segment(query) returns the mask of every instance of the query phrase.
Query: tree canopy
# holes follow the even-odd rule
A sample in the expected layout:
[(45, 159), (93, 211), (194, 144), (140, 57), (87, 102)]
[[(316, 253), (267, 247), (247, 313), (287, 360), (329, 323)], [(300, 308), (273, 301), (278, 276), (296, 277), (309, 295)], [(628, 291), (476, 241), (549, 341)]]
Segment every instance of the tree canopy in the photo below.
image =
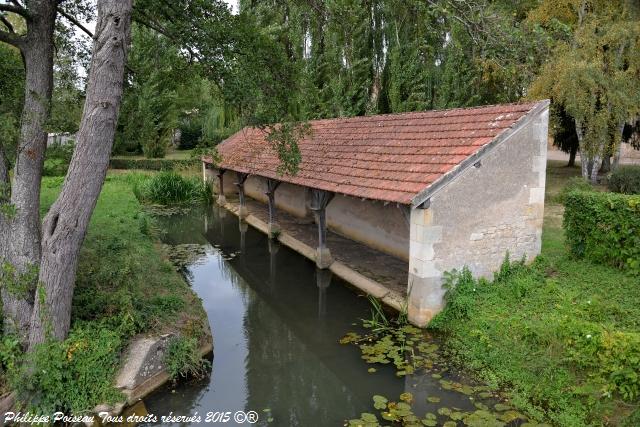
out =
[(560, 27), (562, 31), (553, 53), (542, 69), (538, 78), (532, 88), (532, 96), (548, 96), (565, 109), (575, 122), (583, 166), (583, 176), (596, 180), (603, 157), (616, 150), (620, 143), (625, 122), (631, 122), (640, 112), (640, 47), (640, 3), (626, 0), (606, 1), (571, 0), (563, 3), (561, 7), (556, 7), (556, 2), (543, 1), (534, 15), (543, 25)]

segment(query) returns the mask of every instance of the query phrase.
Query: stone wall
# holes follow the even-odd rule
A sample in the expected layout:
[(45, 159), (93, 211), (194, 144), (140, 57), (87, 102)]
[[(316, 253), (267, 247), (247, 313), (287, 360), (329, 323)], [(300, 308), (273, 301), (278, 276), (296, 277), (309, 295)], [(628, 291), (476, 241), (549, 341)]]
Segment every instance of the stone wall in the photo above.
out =
[(497, 270), (508, 251), (512, 259), (519, 259), (523, 256), (530, 260), (540, 253), (544, 203), (548, 116), (546, 109), (535, 116), (528, 117), (508, 138), (498, 143), (479, 158), (481, 163), (469, 166), (431, 196), (428, 207), (424, 209), (412, 209), (411, 217), (409, 288), (411, 292), (409, 307), (409, 317), (415, 324), (424, 325), (443, 307), (444, 290), (441, 285), (444, 272), (468, 266), (475, 276), (491, 277), (493, 272)]
[(407, 261), (409, 260), (409, 232), (408, 219), (402, 212), (401, 208), (395, 203), (384, 204), (383, 202), (359, 199), (341, 195), (336, 195), (327, 208), (327, 222), (329, 228), (341, 234), (363, 243), (369, 246)]
[[(286, 183), (281, 183), (278, 187), (275, 193), (275, 203), (277, 208), (298, 217), (312, 219), (311, 214), (307, 206), (306, 199), (307, 196), (303, 187)], [(266, 195), (267, 187), (266, 179), (258, 176), (250, 176), (247, 180), (245, 186), (245, 193), (250, 197), (264, 203), (268, 203), (268, 199)]]

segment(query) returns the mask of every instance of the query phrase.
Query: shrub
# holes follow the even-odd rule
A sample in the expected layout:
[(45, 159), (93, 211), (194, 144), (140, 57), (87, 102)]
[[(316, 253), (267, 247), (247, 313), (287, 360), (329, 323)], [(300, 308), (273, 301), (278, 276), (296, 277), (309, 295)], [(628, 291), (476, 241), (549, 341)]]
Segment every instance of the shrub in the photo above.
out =
[(200, 354), (196, 338), (188, 337), (175, 337), (170, 340), (164, 360), (167, 371), (172, 379), (176, 380), (179, 377), (186, 377), (191, 376), (200, 377), (204, 377), (210, 367), (210, 362), (200, 356)]
[(134, 193), (141, 202), (165, 205), (188, 204), (194, 204), (208, 202), (212, 199), (211, 187), (197, 178), (186, 178), (174, 172), (162, 172), (138, 184), (134, 185)]
[(47, 148), (43, 170), (43, 176), (62, 176), (66, 175), (70, 163), (74, 148), (74, 144), (53, 144)]
[(40, 345), (31, 353), (27, 354), (21, 366), (10, 373), (12, 387), (15, 391), (20, 402), (26, 403), (28, 409), (34, 412), (45, 414), (60, 411), (76, 414), (86, 413), (100, 403), (114, 403), (123, 397), (112, 385), (119, 363), (119, 354), (123, 344), (119, 333), (105, 326), (92, 323), (91, 326), (82, 326), (74, 328), (65, 341), (51, 341)]
[(626, 166), (620, 166), (613, 171), (608, 181), (608, 189), (613, 192), (634, 195), (632, 194), (640, 194), (640, 166), (635, 165), (631, 166), (632, 165)]
[(182, 150), (186, 150), (195, 148), (200, 142), (202, 137), (202, 126), (195, 121), (187, 120), (180, 125), (180, 140), (178, 148)]
[(587, 329), (569, 341), (569, 359), (578, 366), (593, 372), (597, 372), (597, 376), (592, 374), (591, 387), (597, 387), (598, 391), (610, 395), (617, 393), (628, 401), (632, 401), (640, 397), (640, 333), (601, 330), (596, 332), (591, 324)]
[(584, 191), (586, 192), (591, 191), (595, 191), (591, 183), (580, 176), (568, 179), (565, 185), (560, 192), (558, 203), (564, 203), (565, 197), (570, 193), (576, 191)]
[(201, 160), (197, 159), (181, 160), (159, 159), (137, 159), (115, 158), (110, 159), (110, 168), (115, 169), (132, 169), (151, 170), (172, 171), (185, 169), (199, 164)]
[(596, 262), (607, 264), (636, 273), (640, 273), (640, 196), (633, 196), (608, 193), (575, 191), (568, 194), (565, 199), (564, 227), (566, 231), (566, 239), (572, 252), (579, 257), (583, 257)]

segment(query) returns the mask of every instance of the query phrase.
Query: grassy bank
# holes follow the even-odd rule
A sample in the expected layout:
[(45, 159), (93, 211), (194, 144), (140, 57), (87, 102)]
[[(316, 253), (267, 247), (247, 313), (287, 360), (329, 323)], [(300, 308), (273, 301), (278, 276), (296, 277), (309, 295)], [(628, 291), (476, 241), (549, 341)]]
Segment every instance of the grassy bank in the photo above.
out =
[[(41, 413), (59, 410), (77, 413), (89, 410), (99, 403), (118, 400), (120, 396), (112, 387), (114, 377), (121, 361), (121, 356), (128, 342), (137, 335), (148, 333), (159, 334), (175, 332), (195, 340), (203, 338), (206, 317), (199, 300), (184, 280), (164, 257), (154, 236), (152, 219), (146, 215), (132, 191), (133, 183), (139, 181), (134, 175), (126, 174), (108, 175), (92, 218), (79, 261), (72, 313), (72, 329), (66, 342), (45, 344), (33, 355), (37, 368), (31, 372), (21, 371), (17, 368), (8, 375), (13, 389), (23, 398), (30, 396), (27, 405)], [(44, 178), (41, 196), (43, 215), (55, 199), (62, 185), (62, 178)]]
[(558, 203), (560, 191), (569, 178), (579, 174), (579, 168), (566, 168), (562, 163), (550, 162), (548, 169), (547, 201), (542, 254), (531, 266), (514, 265), (505, 269), (493, 283), (471, 282), (452, 297), (453, 302), (433, 324), (448, 334), (448, 351), (462, 365), (474, 371), (484, 380), (505, 390), (516, 406), (538, 419), (562, 426), (609, 425), (639, 426), (637, 386), (640, 382), (640, 374), (627, 366), (638, 366), (638, 348), (633, 348), (640, 335), (640, 285), (638, 278), (616, 269), (573, 258), (565, 246), (562, 224), (562, 206)]

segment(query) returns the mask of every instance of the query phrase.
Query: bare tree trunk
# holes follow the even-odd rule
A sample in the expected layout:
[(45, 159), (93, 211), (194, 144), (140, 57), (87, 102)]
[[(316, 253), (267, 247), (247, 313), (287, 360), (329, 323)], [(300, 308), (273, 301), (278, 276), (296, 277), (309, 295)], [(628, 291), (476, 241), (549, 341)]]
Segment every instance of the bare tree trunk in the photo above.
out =
[(605, 173), (607, 173), (611, 171), (611, 156), (610, 156), (607, 154), (605, 154), (602, 160), (602, 166), (600, 170), (600, 172)]
[(579, 147), (575, 146), (571, 148), (570, 153), (569, 160), (567, 166), (570, 167), (574, 167), (575, 165), (575, 160), (577, 155), (578, 149), (578, 148)]
[(106, 176), (122, 96), (123, 78), (127, 51), (129, 43), (132, 0), (99, 0), (97, 4), (98, 14), (91, 66), (84, 109), (75, 149), (63, 187), (60, 195), (45, 217), (43, 225), (42, 257), (37, 295), (31, 321), (30, 349), (48, 338), (65, 339), (70, 325), (71, 309), (78, 255), (85, 236), (89, 222)]
[(600, 154), (596, 154), (593, 158), (593, 162), (591, 166), (590, 175), (590, 180), (592, 184), (597, 184), (597, 180), (599, 172), (601, 168), (602, 162), (602, 155)]
[[(53, 82), (53, 37), (56, 12), (56, 1), (30, 1), (29, 8), (30, 16), (26, 38), (20, 48), (26, 65), (25, 99), (21, 122), (21, 131), (18, 146), (18, 152), (14, 172), (10, 202), (13, 206), (15, 214), (0, 221), (0, 233), (5, 239), (0, 250), (0, 262), (10, 264), (19, 274), (38, 266), (40, 259), (40, 184), (46, 146), (46, 135), (43, 129), (49, 114)], [(34, 282), (27, 291), (18, 293), (5, 287), (2, 288), (3, 311), (5, 330), (16, 332), (24, 339), (27, 335), (32, 307)]]
[(587, 151), (584, 146), (584, 135), (582, 125), (579, 120), (575, 120), (576, 131), (578, 139), (581, 158), (581, 174), (584, 179), (588, 181), (590, 172), (589, 169), (589, 161)]

